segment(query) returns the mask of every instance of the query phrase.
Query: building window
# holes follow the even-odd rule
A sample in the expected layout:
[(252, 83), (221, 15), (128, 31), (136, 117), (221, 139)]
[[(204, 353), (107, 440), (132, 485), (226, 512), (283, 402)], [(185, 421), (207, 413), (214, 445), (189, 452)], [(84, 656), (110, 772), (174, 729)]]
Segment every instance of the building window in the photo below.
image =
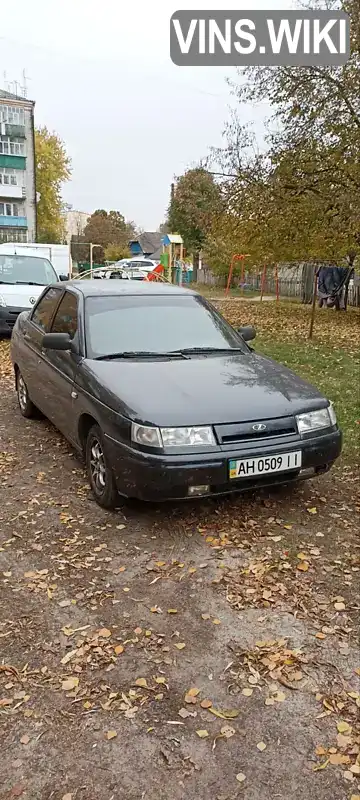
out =
[(0, 142), (0, 154), (7, 154), (23, 156), (25, 155), (25, 143), (21, 140), (15, 139), (11, 140), (5, 137), (1, 137)]
[(0, 202), (0, 216), (13, 216), (15, 217), (24, 216), (24, 210), (16, 203), (6, 203)]
[(8, 185), (15, 186), (23, 184), (20, 177), (15, 169), (7, 168), (0, 168), (0, 185)]
[(12, 228), (11, 230), (4, 229), (0, 229), (0, 242), (4, 243), (7, 242), (18, 242), (27, 243), (27, 231), (23, 229)]
[(25, 109), (20, 107), (12, 106), (0, 105), (0, 121), (10, 124), (25, 125)]

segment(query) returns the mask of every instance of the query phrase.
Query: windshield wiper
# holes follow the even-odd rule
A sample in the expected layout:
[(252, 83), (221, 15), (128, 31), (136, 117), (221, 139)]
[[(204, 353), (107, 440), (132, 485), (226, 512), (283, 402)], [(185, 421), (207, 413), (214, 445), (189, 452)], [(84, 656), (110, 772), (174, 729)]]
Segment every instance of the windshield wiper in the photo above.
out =
[(239, 353), (244, 354), (244, 350), (241, 348), (231, 348), (203, 347), (195, 347), (191, 348), (185, 348), (178, 351), (185, 355), (198, 354), (210, 354), (215, 353), (228, 354)]
[(124, 351), (120, 352), (99, 356), (94, 360), (111, 360), (119, 358), (120, 359), (146, 358), (150, 359), (159, 358), (181, 358), (186, 359), (187, 357), (186, 353), (182, 351), (174, 351), (170, 352), (166, 351)]
[(32, 281), (14, 281), (13, 283), (17, 285), (25, 285), (40, 286), (44, 286), (44, 288), (46, 284), (36, 282)]

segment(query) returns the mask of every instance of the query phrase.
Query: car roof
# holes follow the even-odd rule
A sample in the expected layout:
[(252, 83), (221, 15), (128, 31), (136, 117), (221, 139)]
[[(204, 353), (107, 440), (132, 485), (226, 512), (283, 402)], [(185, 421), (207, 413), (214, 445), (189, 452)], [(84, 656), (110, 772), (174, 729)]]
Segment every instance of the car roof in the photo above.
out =
[[(157, 282), (128, 280), (114, 279), (110, 281), (88, 280), (74, 280), (70, 281), (70, 285), (79, 291), (84, 297), (97, 296), (101, 295), (105, 296), (128, 295), (192, 295), (197, 295), (198, 293), (190, 289), (167, 283)], [(57, 285), (64, 289), (65, 284), (60, 281)]]

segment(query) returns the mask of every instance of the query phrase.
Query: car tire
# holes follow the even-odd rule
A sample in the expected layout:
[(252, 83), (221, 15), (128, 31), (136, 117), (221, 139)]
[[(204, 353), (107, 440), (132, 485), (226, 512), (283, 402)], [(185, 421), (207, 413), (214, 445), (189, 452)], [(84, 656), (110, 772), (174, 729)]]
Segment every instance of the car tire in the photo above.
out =
[(20, 371), (18, 369), (16, 376), (16, 385), (18, 401), (19, 406), (21, 414), (26, 418), (31, 418), (36, 416), (37, 410), (35, 406), (30, 399), (28, 391), (27, 386)]
[(100, 506), (106, 509), (115, 509), (119, 504), (119, 497), (113, 473), (106, 456), (101, 429), (98, 425), (94, 425), (89, 431), (86, 442), (86, 466), (91, 488), (96, 501)]

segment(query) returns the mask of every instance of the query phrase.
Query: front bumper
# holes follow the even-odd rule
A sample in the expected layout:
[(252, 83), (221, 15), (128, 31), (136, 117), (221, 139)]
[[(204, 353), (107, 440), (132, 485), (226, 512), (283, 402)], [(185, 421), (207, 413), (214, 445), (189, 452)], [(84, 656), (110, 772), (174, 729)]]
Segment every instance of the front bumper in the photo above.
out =
[(13, 328), (18, 317), (20, 313), (26, 310), (30, 310), (28, 308), (24, 308), (8, 306), (4, 307), (0, 305), (0, 335), (11, 334)]
[[(219, 452), (171, 456), (149, 454), (129, 448), (107, 436), (106, 441), (108, 458), (112, 467), (119, 492), (125, 496), (150, 501), (189, 499), (189, 487), (209, 485), (210, 489), (204, 497), (225, 494), (292, 482), (309, 476), (306, 471), (313, 470), (314, 475), (327, 471), (339, 456), (342, 448), (342, 435), (340, 429), (335, 429), (330, 432), (314, 438), (275, 446), (259, 446), (237, 451), (233, 449)], [(270, 456), (283, 454), (295, 450), (302, 450), (302, 466), (300, 470), (270, 474), (253, 478), (229, 479), (229, 460)]]

